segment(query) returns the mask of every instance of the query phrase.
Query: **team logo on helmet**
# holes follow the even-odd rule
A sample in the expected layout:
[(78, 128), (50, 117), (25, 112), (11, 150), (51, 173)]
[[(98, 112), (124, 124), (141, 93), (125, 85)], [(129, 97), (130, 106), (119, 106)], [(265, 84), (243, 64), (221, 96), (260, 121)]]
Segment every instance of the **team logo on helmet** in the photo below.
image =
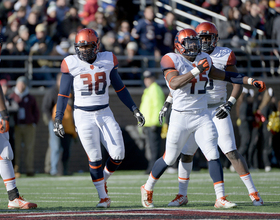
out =
[[(92, 60), (96, 58), (98, 51), (99, 53), (100, 41), (98, 35), (95, 30), (87, 28), (84, 28), (77, 33), (74, 44), (76, 53), (80, 60), (87, 61)], [(79, 48), (87, 45), (92, 45), (92, 48), (88, 48), (84, 50), (82, 50)]]

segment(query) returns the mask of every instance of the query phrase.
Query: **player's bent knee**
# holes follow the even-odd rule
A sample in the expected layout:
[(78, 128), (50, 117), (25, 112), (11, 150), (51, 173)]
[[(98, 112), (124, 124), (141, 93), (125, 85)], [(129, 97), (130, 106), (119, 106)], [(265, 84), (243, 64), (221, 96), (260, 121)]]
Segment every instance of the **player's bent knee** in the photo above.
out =
[(218, 150), (214, 149), (212, 149), (212, 150), (208, 152), (205, 156), (208, 161), (219, 159), (219, 154)]
[(6, 141), (3, 145), (4, 147), (1, 153), (1, 155), (2, 159), (7, 160), (13, 160), (14, 158), (14, 156), (13, 151), (9, 142), (10, 141)]
[(181, 161), (184, 163), (189, 163), (193, 161), (193, 157), (195, 157), (193, 155), (189, 155), (181, 154)]
[(239, 159), (239, 152), (238, 154), (237, 150), (233, 150), (233, 151), (226, 153), (227, 158), (231, 161), (231, 160), (235, 160)]
[(163, 159), (166, 164), (166, 165), (171, 166), (175, 163), (177, 158), (174, 159), (169, 157), (169, 158), (166, 157), (164, 158)]

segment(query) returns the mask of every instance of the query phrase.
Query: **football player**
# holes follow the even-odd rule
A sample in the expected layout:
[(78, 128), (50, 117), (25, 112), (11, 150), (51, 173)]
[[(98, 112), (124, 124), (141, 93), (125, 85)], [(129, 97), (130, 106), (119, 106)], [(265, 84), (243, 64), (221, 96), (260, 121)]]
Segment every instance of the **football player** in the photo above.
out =
[[(241, 90), (237, 90), (236, 84), (233, 84), (233, 89), (230, 97), (226, 102), (227, 95), (226, 90), (227, 82), (210, 79), (207, 85), (207, 96), (208, 110), (215, 125), (218, 133), (218, 145), (229, 160), (247, 188), (250, 197), (254, 206), (260, 206), (264, 204), (254, 184), (245, 160), (241, 154), (237, 150), (235, 142), (234, 132), (230, 116), (229, 115), (232, 107), (241, 93)], [(216, 26), (210, 22), (203, 22), (196, 27), (196, 31), (201, 39), (202, 41), (202, 51), (210, 55), (214, 66), (219, 69), (234, 72), (238, 72), (236, 65), (236, 58), (234, 52), (230, 49), (226, 47), (221, 47), (217, 46), (218, 36), (218, 32)], [(188, 203), (187, 192), (189, 178), (192, 168), (193, 155), (198, 147), (194, 139), (194, 135), (191, 135), (182, 151), (181, 157), (178, 168), (179, 192), (174, 200), (173, 199), (167, 206), (175, 206), (177, 207)], [(160, 116), (160, 121), (162, 121), (162, 114), (165, 114), (162, 108)], [(197, 146), (190, 148), (188, 146)], [(170, 101), (173, 98), (169, 98)]]
[[(57, 108), (54, 126), (54, 131), (57, 136), (63, 137), (64, 133), (64, 129), (62, 125), (62, 119), (72, 86), (74, 91), (74, 118), (76, 129), (84, 149), (88, 157), (90, 174), (99, 196), (100, 201), (97, 205), (98, 208), (109, 208), (111, 201), (107, 194), (106, 180), (114, 173), (121, 164), (125, 154), (124, 143), (121, 130), (113, 115), (109, 105), (109, 98), (108, 89), (111, 83), (122, 102), (132, 111), (138, 122), (138, 126), (143, 126), (146, 121), (132, 99), (127, 89), (123, 83), (118, 73), (118, 61), (115, 55), (111, 52), (99, 52), (100, 44), (100, 40), (95, 30), (87, 28), (78, 31), (75, 40), (75, 47), (76, 55), (67, 56), (61, 63), (61, 70), (62, 74), (57, 103)], [(100, 141), (104, 145), (109, 155), (109, 157), (103, 171), (102, 166), (102, 159), (101, 146)]]
[[(9, 140), (9, 116), (8, 111), (5, 104), (5, 101), (1, 85), (0, 86), (0, 174), (4, 182), (8, 195), (9, 200), (8, 207), (10, 209), (32, 209), (37, 208), (37, 204), (26, 201), (19, 194), (16, 184), (15, 176), (13, 167), (12, 162), (14, 156)], [(0, 38), (0, 53), (1, 55), (2, 40)]]
[[(225, 80), (232, 83), (241, 84), (251, 84), (257, 87), (261, 90), (265, 90), (265, 84), (261, 81), (256, 80), (237, 73), (220, 70), (213, 65), (211, 58), (207, 53), (201, 52), (201, 40), (195, 31), (191, 29), (183, 29), (177, 33), (175, 40), (175, 53), (169, 53), (162, 57), (161, 64), (167, 85), (173, 98), (173, 102), (166, 142), (166, 150), (164, 156), (156, 161), (148, 179), (146, 183), (141, 186), (141, 198), (143, 207), (154, 207), (153, 202), (153, 189), (156, 183), (167, 167), (172, 165), (182, 151), (190, 135), (193, 135), (196, 142), (208, 161), (210, 175), (214, 183), (214, 187), (216, 195), (215, 208), (229, 208), (236, 207), (236, 204), (228, 201), (225, 196), (222, 167), (219, 158), (219, 153), (217, 147), (217, 138), (218, 136), (216, 128), (207, 109), (207, 98), (205, 85), (210, 79)], [(186, 150), (195, 152), (196, 148), (188, 145)]]

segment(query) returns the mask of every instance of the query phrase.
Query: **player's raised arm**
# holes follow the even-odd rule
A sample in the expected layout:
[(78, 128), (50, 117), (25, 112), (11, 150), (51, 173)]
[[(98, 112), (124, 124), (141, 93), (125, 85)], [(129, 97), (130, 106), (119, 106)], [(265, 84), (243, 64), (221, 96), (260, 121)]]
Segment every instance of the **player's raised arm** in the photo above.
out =
[(259, 92), (263, 92), (266, 88), (266, 86), (264, 82), (263, 81), (248, 77), (243, 74), (234, 72), (227, 71), (223, 71), (218, 69), (213, 66), (212, 66), (211, 70), (209, 74), (209, 77), (213, 79), (222, 80), (230, 82), (236, 84), (245, 84), (252, 85), (260, 90), (259, 91)]
[(134, 102), (129, 92), (126, 87), (123, 83), (118, 73), (118, 63), (117, 59), (114, 54), (113, 56), (114, 62), (115, 67), (111, 70), (110, 77), (111, 83), (120, 100), (133, 112), (134, 118), (135, 116), (138, 122), (138, 126), (142, 126), (141, 127), (145, 124), (145, 119), (141, 112), (140, 112), (138, 108)]

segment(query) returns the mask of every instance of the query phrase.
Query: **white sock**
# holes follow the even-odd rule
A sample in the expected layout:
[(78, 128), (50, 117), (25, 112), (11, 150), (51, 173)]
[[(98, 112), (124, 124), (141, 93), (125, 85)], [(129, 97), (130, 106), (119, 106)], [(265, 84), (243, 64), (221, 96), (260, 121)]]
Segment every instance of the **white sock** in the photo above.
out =
[(16, 187), (16, 183), (15, 178), (13, 166), (11, 161), (9, 160), (2, 160), (4, 159), (0, 160), (0, 174), (3, 180), (6, 187), (6, 190), (9, 191), (15, 188)]
[(94, 182), (94, 184), (96, 188), (100, 199), (103, 198), (107, 198), (108, 196), (105, 191), (104, 184), (104, 180), (100, 180), (102, 181)]
[(184, 196), (188, 195), (187, 194), (188, 185), (189, 181), (189, 177), (192, 169), (193, 163), (194, 162), (188, 163), (184, 163), (180, 161), (179, 160), (178, 173), (179, 189), (179, 193), (177, 194), (180, 194)]
[(149, 191), (153, 191), (153, 189), (155, 185), (158, 180), (159, 179), (154, 179), (151, 174), (150, 174), (148, 179), (145, 185), (145, 189)]
[(215, 193), (216, 195), (216, 199), (218, 199), (225, 196), (224, 187), (224, 183), (217, 183), (219, 184), (214, 184)]
[(105, 165), (103, 172), (104, 180), (104, 182), (107, 182), (108, 178), (115, 172), (109, 172), (107, 168), (106, 167)]
[(249, 193), (249, 194), (253, 192), (257, 192), (257, 190), (254, 184), (251, 176), (250, 173), (248, 173), (244, 175), (240, 175), (240, 177), (243, 182), (247, 188), (247, 189)]

